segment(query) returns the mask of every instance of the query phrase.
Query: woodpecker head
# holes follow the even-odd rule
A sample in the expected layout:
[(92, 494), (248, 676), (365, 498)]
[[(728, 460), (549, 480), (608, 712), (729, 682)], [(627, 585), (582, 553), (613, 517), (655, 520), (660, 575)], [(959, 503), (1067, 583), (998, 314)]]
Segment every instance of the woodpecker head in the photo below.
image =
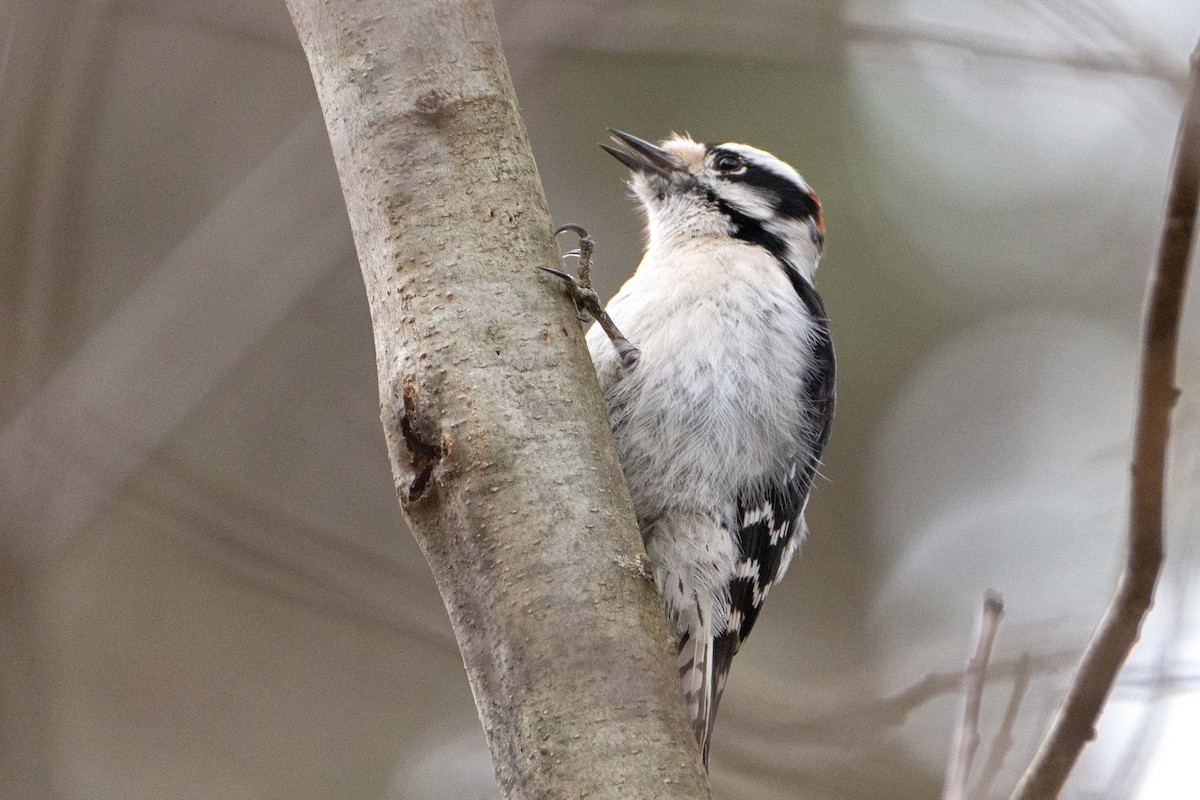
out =
[(631, 186), (647, 213), (651, 248), (660, 243), (680, 244), (691, 239), (728, 237), (767, 249), (774, 256), (811, 277), (823, 248), (824, 228), (818, 197), (795, 169), (767, 152), (740, 143), (708, 144), (675, 135), (656, 146), (624, 132), (609, 129), (615, 146), (600, 146), (632, 171)]

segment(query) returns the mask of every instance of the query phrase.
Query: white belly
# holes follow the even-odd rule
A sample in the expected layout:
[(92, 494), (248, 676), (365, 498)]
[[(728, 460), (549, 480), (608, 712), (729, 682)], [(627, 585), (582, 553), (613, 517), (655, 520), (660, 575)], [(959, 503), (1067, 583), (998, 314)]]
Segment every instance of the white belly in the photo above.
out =
[(817, 334), (813, 321), (779, 265), (760, 248), (734, 246), (700, 263), (683, 253), (671, 261), (653, 261), (653, 252), (607, 307), (618, 327), (641, 351), (641, 360), (627, 373), (617, 366), (612, 346), (597, 328), (589, 332), (588, 341), (607, 402), (620, 457), (639, 518), (646, 522), (670, 509), (704, 511), (721, 518), (729, 513), (739, 491), (776, 480), (812, 447), (802, 388), (811, 367), (811, 345)]

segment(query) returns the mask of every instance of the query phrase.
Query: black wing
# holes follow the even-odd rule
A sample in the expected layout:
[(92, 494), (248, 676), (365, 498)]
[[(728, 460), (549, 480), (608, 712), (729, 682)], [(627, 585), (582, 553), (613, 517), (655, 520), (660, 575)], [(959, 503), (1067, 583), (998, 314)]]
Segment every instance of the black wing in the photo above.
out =
[(739, 496), (737, 511), (739, 557), (734, 580), (731, 585), (730, 613), (726, 632), (716, 638), (713, 650), (714, 696), (711, 703), (714, 717), (733, 657), (753, 627), (767, 592), (778, 578), (781, 564), (803, 524), (801, 515), (811, 489), (820, 458), (830, 434), (835, 404), (835, 358), (823, 302), (813, 286), (794, 270), (788, 269), (792, 282), (817, 326), (818, 334), (813, 344), (813, 367), (803, 387), (801, 403), (810, 415), (806, 426), (814, 433), (811, 458), (794, 463), (790, 473), (764, 493)]

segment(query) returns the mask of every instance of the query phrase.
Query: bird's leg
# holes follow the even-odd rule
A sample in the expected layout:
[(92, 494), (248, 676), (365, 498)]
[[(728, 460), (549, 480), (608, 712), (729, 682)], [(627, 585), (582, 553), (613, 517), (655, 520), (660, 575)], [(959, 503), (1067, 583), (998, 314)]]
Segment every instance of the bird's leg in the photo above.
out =
[(592, 288), (590, 278), (591, 258), (595, 243), (585, 229), (575, 223), (562, 226), (555, 231), (556, 238), (562, 232), (569, 231), (579, 236), (579, 247), (565, 254), (563, 258), (573, 256), (578, 258), (578, 278), (558, 269), (543, 267), (539, 268), (564, 280), (578, 311), (585, 313), (594, 319), (612, 342), (625, 368), (630, 369), (636, 364), (641, 352), (625, 338), (599, 301), (599, 297)]

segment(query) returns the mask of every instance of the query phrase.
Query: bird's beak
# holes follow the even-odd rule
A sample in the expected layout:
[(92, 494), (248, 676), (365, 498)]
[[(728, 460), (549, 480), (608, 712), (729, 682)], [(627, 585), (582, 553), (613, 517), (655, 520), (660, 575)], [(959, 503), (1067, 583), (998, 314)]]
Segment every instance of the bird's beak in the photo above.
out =
[(681, 165), (665, 150), (630, 134), (610, 128), (609, 130), (616, 147), (601, 143), (600, 147), (634, 172), (654, 174), (669, 180), (673, 174), (681, 170)]

